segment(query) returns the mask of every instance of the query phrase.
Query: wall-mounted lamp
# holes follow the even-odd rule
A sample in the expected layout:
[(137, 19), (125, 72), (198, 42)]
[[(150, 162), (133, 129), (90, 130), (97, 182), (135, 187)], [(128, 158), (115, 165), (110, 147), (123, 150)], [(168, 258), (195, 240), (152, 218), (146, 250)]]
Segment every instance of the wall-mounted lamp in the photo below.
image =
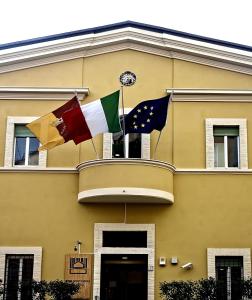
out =
[(190, 262), (186, 263), (186, 264), (181, 266), (181, 268), (185, 270), (189, 270), (193, 268), (193, 264)]
[(78, 254), (82, 253), (81, 252), (81, 246), (82, 242), (79, 240), (77, 240), (75, 246), (74, 247), (74, 251), (78, 251)]

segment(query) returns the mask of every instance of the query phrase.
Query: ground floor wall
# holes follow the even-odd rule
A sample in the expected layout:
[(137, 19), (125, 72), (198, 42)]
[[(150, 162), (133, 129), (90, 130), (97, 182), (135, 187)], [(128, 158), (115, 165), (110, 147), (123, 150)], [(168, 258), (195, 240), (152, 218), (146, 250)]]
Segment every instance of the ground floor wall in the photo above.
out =
[[(149, 224), (154, 226), (155, 240), (155, 252), (153, 266), (155, 299), (159, 299), (159, 285), (161, 281), (197, 279), (208, 276), (208, 248), (218, 249), (222, 248), (237, 249), (242, 255), (252, 247), (251, 198), (252, 192), (251, 175), (234, 175), (225, 174), (219, 175), (179, 174), (174, 177), (174, 193), (175, 201), (173, 205), (133, 204), (81, 204), (77, 203), (78, 185), (78, 174), (22, 173), (0, 173), (0, 180), (1, 184), (0, 193), (0, 247), (42, 247), (42, 267), (41, 278), (47, 280), (64, 279), (64, 260), (66, 254), (73, 253), (77, 239), (82, 242), (81, 249), (82, 253), (95, 253), (94, 241), (95, 227), (97, 223), (105, 224), (109, 223), (130, 224)], [(193, 263), (193, 268), (189, 270), (182, 269), (181, 266), (189, 262)], [(159, 266), (159, 257), (165, 257), (167, 262), (166, 266)], [(173, 257), (178, 257), (178, 264), (172, 265), (169, 260)], [(245, 261), (248, 265), (248, 255)], [(234, 254), (239, 252), (229, 252)]]

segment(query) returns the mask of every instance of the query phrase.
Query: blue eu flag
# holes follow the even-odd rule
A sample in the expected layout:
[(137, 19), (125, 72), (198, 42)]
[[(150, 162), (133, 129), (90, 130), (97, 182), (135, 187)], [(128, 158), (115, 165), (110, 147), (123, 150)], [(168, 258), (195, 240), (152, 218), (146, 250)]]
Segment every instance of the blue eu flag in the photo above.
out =
[(168, 96), (161, 98), (153, 100), (147, 100), (140, 103), (128, 114), (126, 115), (125, 120), (125, 134), (130, 133), (151, 133), (155, 129), (161, 132), (166, 123), (167, 113), (169, 100), (170, 96), (166, 95)]

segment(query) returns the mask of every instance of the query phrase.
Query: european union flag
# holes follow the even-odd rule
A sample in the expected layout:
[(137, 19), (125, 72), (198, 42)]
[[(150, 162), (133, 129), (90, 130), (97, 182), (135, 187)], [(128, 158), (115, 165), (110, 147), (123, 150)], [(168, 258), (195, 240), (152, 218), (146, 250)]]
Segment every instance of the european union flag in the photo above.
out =
[(151, 133), (155, 129), (161, 132), (166, 123), (167, 113), (170, 96), (165, 97), (153, 100), (147, 100), (140, 103), (128, 114), (126, 115), (125, 120), (125, 134), (130, 133)]

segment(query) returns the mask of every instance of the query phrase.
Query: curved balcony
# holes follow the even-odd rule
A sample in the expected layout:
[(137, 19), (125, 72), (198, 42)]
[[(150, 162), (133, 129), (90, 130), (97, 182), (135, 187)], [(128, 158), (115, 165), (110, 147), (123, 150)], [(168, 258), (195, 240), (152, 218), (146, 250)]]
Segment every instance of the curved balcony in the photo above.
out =
[(107, 159), (103, 160), (97, 160), (84, 162), (77, 166), (79, 173), (79, 188), (78, 201), (81, 203), (140, 203), (171, 204), (174, 202), (173, 189), (173, 177), (174, 167), (170, 164), (163, 162), (150, 160), (128, 159)]

